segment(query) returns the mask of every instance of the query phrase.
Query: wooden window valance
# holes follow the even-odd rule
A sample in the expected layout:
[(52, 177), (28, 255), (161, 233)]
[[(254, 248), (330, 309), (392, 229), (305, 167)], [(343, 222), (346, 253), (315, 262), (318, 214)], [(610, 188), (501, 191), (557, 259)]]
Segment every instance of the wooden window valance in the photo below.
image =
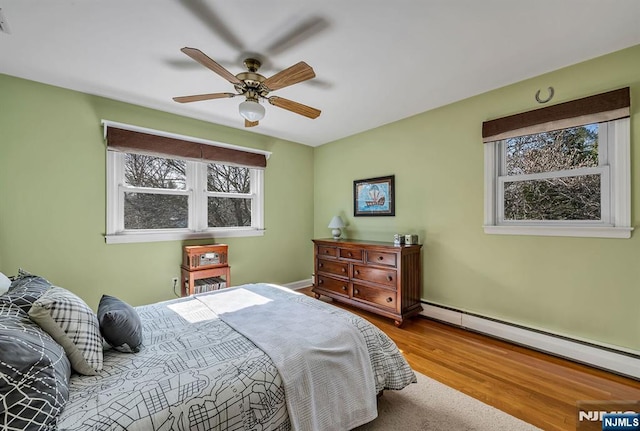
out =
[(630, 116), (630, 87), (620, 89), (563, 103), (501, 118), (483, 122), (482, 129), (483, 143), (491, 142), (514, 137), (557, 130), (589, 124), (620, 119)]
[(141, 154), (163, 157), (168, 157), (201, 161), (227, 163), (255, 168), (266, 168), (267, 159), (271, 153), (266, 151), (247, 149), (226, 144), (216, 143), (189, 137), (144, 129), (112, 122), (103, 121), (108, 150)]

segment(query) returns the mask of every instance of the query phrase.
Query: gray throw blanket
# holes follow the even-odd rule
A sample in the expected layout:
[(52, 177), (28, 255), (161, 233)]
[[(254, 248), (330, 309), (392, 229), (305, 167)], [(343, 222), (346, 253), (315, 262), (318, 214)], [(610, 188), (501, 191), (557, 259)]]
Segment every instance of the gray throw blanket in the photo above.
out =
[(204, 303), (224, 321), (249, 339), (271, 357), (281, 376), (284, 386), (287, 406), (294, 431), (326, 431), (349, 430), (377, 418), (376, 391), (371, 363), (364, 339), (357, 330), (329, 313), (290, 299), (292, 293), (287, 289), (265, 284), (257, 284), (235, 288), (229, 288), (212, 295), (197, 296), (198, 300)]

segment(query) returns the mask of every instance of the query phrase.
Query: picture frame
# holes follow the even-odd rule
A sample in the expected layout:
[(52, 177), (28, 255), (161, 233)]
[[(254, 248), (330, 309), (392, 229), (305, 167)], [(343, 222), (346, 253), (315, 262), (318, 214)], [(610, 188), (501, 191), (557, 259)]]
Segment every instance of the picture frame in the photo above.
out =
[(395, 175), (357, 180), (353, 182), (353, 200), (354, 216), (395, 216)]

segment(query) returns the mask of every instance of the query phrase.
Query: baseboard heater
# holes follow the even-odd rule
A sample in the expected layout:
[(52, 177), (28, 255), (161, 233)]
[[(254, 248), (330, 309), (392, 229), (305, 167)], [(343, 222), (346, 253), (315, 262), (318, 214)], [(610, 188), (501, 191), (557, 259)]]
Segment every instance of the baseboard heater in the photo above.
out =
[(640, 352), (632, 351), (624, 351), (591, 343), (506, 322), (427, 302), (422, 300), (423, 310), (420, 315), (470, 330), (540, 351), (605, 370), (638, 380), (640, 380)]

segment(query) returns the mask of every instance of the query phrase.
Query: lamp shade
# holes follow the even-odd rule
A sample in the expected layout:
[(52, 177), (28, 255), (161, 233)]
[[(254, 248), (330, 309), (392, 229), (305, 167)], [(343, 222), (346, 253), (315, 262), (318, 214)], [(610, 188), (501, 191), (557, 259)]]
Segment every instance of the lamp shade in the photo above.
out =
[(340, 216), (334, 216), (331, 220), (328, 226), (328, 228), (341, 228), (345, 227), (344, 221), (342, 220)]
[(239, 109), (240, 115), (249, 121), (254, 122), (259, 121), (264, 118), (265, 114), (265, 109), (262, 105), (255, 101), (251, 100), (247, 100), (239, 104)]
[(328, 226), (328, 227), (332, 229), (332, 233), (334, 240), (338, 240), (342, 234), (341, 229), (345, 227), (345, 223), (344, 222), (340, 216), (334, 216), (331, 220)]

